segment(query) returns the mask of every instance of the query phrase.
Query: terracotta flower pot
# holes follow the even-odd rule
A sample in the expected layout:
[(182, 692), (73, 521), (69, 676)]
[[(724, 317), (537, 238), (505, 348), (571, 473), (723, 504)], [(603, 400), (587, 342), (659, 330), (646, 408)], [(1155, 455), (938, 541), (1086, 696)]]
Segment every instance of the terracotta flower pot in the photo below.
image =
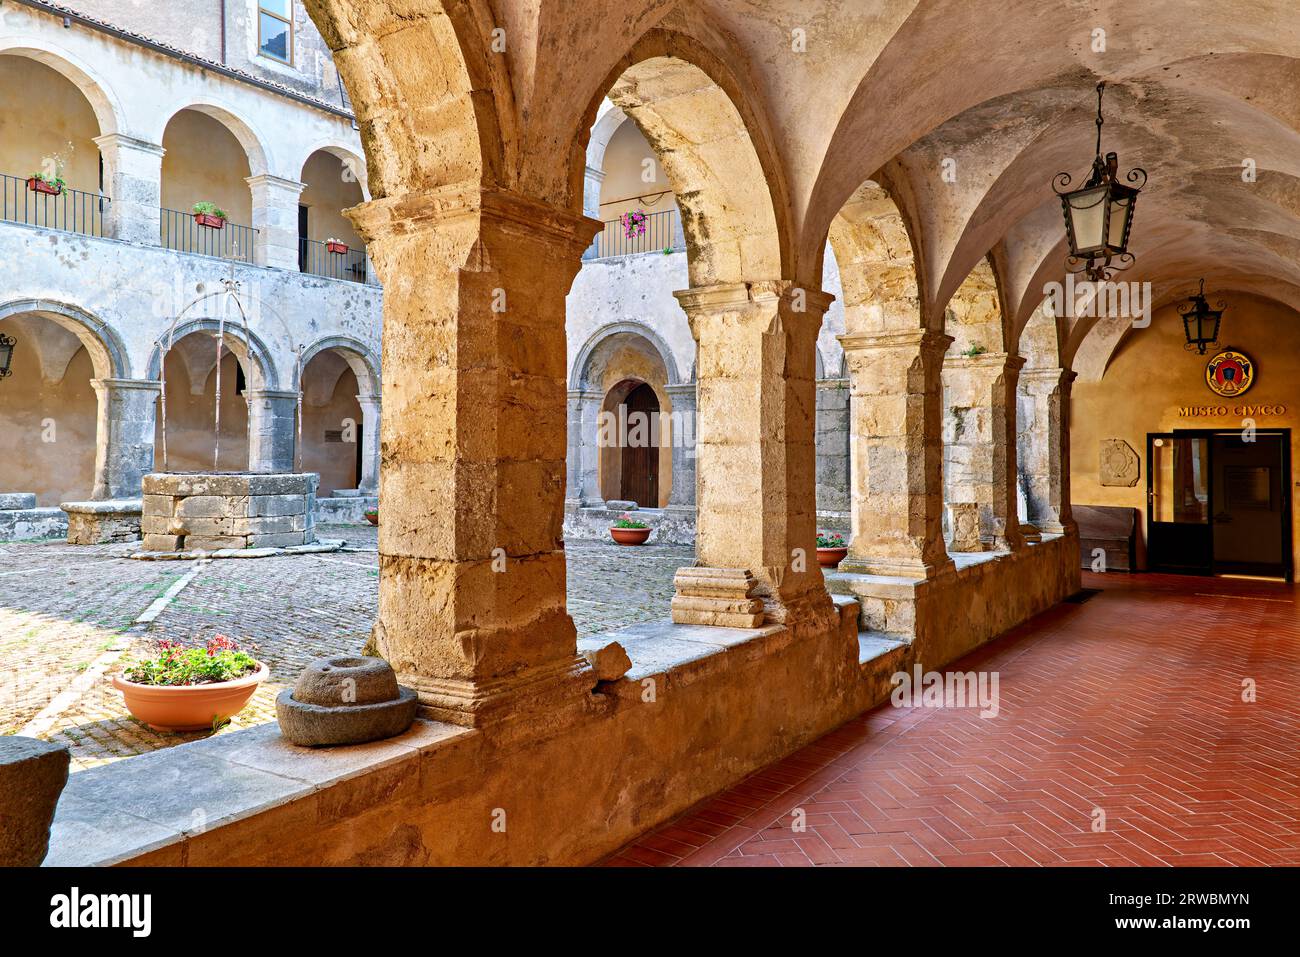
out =
[(365, 519), (372, 525), (377, 526), (379, 522), (378, 511), (374, 512), (368, 512), (364, 513)]
[(258, 670), (250, 675), (227, 682), (187, 686), (166, 686), (144, 685), (128, 681), (120, 675), (113, 675), (112, 685), (123, 693), (126, 706), (132, 715), (152, 728), (161, 731), (191, 731), (208, 730), (239, 713), (247, 704), (261, 682), (269, 676), (269, 669), (258, 661)]
[(646, 542), (652, 530), (651, 528), (625, 528), (611, 527), (610, 532), (614, 541), (621, 545), (640, 545)]
[(346, 244), (337, 242), (330, 242), (326, 244), (329, 253), (342, 255), (347, 254), (349, 248)]
[(44, 180), (37, 177), (32, 177), (27, 180), (27, 186), (29, 190), (49, 195), (60, 195), (64, 189), (61, 186), (49, 183)]
[(201, 226), (217, 229), (223, 229), (226, 223), (226, 219), (211, 214), (199, 213), (195, 213), (194, 218), (196, 223)]
[(817, 547), (817, 556), (818, 564), (824, 568), (836, 568), (846, 555), (848, 550), (847, 546), (839, 547)]

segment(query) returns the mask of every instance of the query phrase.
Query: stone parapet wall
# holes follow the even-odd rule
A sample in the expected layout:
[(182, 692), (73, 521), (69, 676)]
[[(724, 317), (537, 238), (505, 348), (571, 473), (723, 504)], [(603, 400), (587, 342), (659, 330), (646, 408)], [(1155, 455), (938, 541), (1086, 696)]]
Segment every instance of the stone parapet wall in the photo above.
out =
[[(637, 509), (632, 512), (632, 516), (653, 528), (648, 544), (676, 544), (691, 545), (695, 543), (695, 509), (690, 507), (670, 507), (663, 509)], [(566, 512), (564, 523), (564, 535), (567, 539), (610, 541), (610, 528), (625, 510), (608, 508), (570, 507)]]
[(315, 541), (315, 491), (319, 479), (315, 473), (287, 474), (231, 473), (152, 473), (143, 477), (143, 516), (141, 526), (145, 551), (180, 551), (280, 547), (310, 544)]
[(60, 508), (37, 508), (35, 493), (0, 493), (0, 541), (15, 541), (33, 539), (64, 537), (68, 530), (68, 515)]

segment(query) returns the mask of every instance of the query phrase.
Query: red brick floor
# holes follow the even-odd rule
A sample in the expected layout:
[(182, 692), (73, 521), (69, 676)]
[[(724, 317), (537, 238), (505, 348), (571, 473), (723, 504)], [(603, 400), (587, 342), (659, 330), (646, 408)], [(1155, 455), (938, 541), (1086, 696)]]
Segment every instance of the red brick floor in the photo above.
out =
[[(1062, 604), (946, 669), (999, 673), (1000, 713), (982, 720), (977, 710), (879, 707), (643, 836), (605, 861), (611, 865), (769, 866), (838, 865), (1300, 865), (1300, 629), (1294, 587), (1279, 584), (1170, 576), (1085, 576), (1085, 586), (1103, 590), (1084, 604)], [(1244, 679), (1255, 682), (1257, 701), (1242, 702)], [(806, 816), (806, 831), (792, 829), (796, 808)], [(1104, 812), (1105, 831), (1093, 831), (1097, 811)]]

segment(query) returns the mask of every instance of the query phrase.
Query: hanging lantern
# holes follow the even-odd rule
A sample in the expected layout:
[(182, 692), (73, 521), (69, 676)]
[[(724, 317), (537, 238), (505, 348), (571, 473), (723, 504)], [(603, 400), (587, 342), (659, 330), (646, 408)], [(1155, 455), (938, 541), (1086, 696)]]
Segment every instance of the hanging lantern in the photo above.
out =
[(1137, 195), (1147, 181), (1147, 173), (1138, 167), (1125, 174), (1124, 183), (1119, 182), (1117, 153), (1101, 154), (1102, 100), (1105, 83), (1098, 82), (1097, 137), (1096, 155), (1090, 177), (1081, 188), (1071, 191), (1072, 176), (1068, 173), (1058, 173), (1052, 185), (1062, 202), (1070, 254), (1065, 261), (1069, 272), (1084, 272), (1091, 281), (1107, 280), (1115, 271), (1129, 267), (1135, 259), (1127, 250)]
[(1196, 349), (1200, 355), (1206, 354), (1208, 346), (1217, 343), (1222, 315), (1225, 303), (1219, 301), (1217, 310), (1211, 310), (1204, 294), (1204, 279), (1201, 279), (1199, 292), (1190, 298), (1188, 308), (1184, 310), (1180, 308), (1179, 312), (1183, 320), (1186, 340), (1185, 349), (1189, 350)]
[(11, 374), (11, 366), (13, 351), (16, 344), (16, 338), (0, 333), (0, 379), (7, 377)]

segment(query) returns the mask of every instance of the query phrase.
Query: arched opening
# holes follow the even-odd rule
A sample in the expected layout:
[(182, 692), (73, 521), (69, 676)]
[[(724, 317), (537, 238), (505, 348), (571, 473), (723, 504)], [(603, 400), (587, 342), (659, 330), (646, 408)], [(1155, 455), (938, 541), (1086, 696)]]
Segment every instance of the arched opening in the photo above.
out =
[(112, 373), (96, 368), (95, 358), (75, 333), (47, 315), (31, 312), (0, 318), (0, 333), (17, 339), (10, 376), (0, 382), (0, 429), (8, 453), (0, 457), (0, 491), (36, 493), (38, 507), (52, 507), (66, 501), (90, 499), (95, 479), (98, 402), (91, 380)]
[(346, 359), (335, 351), (326, 349), (311, 357), (302, 371), (302, 409), (300, 470), (319, 473), (320, 480), (316, 495), (322, 498), (330, 496), (338, 489), (357, 489), (362, 479), (365, 422), (358, 397), (361, 392), (357, 378)]
[(0, 219), (94, 235), (104, 235), (104, 169), (96, 137), (103, 132), (92, 104), (75, 84), (56, 69), (26, 56), (0, 54)]
[(596, 237), (594, 255), (598, 258), (646, 253), (667, 253), (684, 248), (680, 211), (673, 189), (654, 149), (636, 124), (625, 118), (617, 127), (604, 146), (599, 178), (598, 217), (604, 224), (602, 232)]
[[(165, 357), (165, 391), (157, 419), (155, 449), (158, 468), (165, 465), (167, 471), (244, 471), (249, 465), (248, 407), (245, 395), (253, 380), (247, 358), (237, 353), (244, 350), (230, 336), (222, 346), (212, 334), (200, 331), (187, 334), (176, 339)], [(217, 427), (218, 360), (220, 365), (219, 431)]]
[[(161, 243), (166, 247), (181, 251), (252, 262), (255, 254), (252, 221), (252, 196), (248, 180), (251, 170), (249, 153), (239, 137), (216, 116), (197, 108), (180, 109), (168, 122), (163, 136), (164, 153), (161, 176)], [(196, 212), (205, 211), (201, 219), (196, 218)]]
[(304, 187), (299, 199), (298, 223), (300, 271), (324, 277), (362, 282), (366, 281), (366, 252), (362, 241), (344, 211), (363, 202), (363, 191), (358, 178), (359, 164), (354, 158), (349, 163), (325, 148), (312, 153), (303, 166), (301, 177)]

